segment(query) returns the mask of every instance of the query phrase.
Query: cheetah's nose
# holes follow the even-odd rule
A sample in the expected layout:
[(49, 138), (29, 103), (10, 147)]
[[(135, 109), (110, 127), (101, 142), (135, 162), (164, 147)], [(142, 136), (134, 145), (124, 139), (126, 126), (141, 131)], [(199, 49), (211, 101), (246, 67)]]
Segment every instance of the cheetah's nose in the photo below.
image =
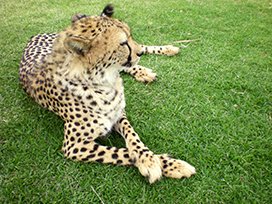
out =
[(144, 53), (142, 50), (141, 52), (136, 54), (138, 57), (141, 57)]

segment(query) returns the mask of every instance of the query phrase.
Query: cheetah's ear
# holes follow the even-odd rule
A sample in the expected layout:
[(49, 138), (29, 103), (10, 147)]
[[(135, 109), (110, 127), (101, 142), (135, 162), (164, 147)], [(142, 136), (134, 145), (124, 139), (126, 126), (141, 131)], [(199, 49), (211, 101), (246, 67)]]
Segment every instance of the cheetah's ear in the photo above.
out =
[(114, 8), (112, 4), (107, 4), (109, 5), (106, 5), (101, 14), (101, 16), (103, 16), (112, 17), (112, 16), (114, 13)]
[(72, 24), (81, 19), (84, 18), (89, 17), (87, 15), (78, 13), (78, 14), (73, 15), (71, 19)]
[(77, 36), (67, 36), (64, 41), (64, 45), (67, 50), (72, 51), (72, 52), (77, 54), (83, 56), (88, 52), (91, 46), (91, 44), (90, 40), (83, 37)]

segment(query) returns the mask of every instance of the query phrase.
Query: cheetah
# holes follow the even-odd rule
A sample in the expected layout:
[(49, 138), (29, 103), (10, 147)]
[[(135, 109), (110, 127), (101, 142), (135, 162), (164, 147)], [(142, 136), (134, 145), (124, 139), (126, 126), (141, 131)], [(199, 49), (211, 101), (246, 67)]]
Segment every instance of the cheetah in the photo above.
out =
[[(107, 5), (101, 15), (93, 16), (78, 14), (72, 17), (71, 25), (60, 33), (40, 34), (31, 38), (24, 51), (19, 70), (20, 82), (24, 90), (39, 104), (60, 116), (64, 121), (64, 137), (62, 150), (66, 158), (77, 161), (102, 163), (137, 167), (140, 173), (152, 184), (163, 176), (175, 178), (189, 177), (196, 173), (195, 168), (184, 161), (172, 158), (165, 154), (154, 154), (141, 140), (139, 136), (134, 130), (125, 114), (125, 100), (123, 83), (119, 73), (123, 71), (135, 77), (136, 81), (149, 82), (156, 80), (156, 74), (150, 69), (137, 65), (142, 54), (149, 54), (176, 55), (180, 50), (173, 46), (150, 46), (140, 45), (133, 40), (128, 25), (112, 17), (113, 11), (113, 5)], [(120, 148), (98, 144), (96, 139), (105, 136), (112, 130), (116, 131), (124, 138), (126, 147)]]

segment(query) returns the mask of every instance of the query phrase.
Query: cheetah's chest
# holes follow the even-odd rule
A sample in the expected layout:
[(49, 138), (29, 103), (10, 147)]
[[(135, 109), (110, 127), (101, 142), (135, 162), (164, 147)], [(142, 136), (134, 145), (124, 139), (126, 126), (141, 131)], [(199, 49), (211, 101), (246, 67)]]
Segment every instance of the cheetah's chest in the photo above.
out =
[(114, 124), (115, 124), (120, 117), (125, 107), (125, 101), (124, 96), (123, 87), (119, 87), (118, 89), (105, 89), (101, 93), (101, 90), (95, 91), (94, 97), (92, 102), (95, 101), (98, 103), (93, 108), (96, 114), (97, 114), (103, 119), (103, 123), (109, 128)]
[(88, 86), (82, 85), (74, 85), (70, 83), (68, 84), (62, 83), (71, 97), (70, 101), (63, 101), (64, 103), (68, 102), (72, 102), (75, 107), (81, 106), (82, 111), (87, 109), (88, 112), (86, 116), (93, 118), (98, 120), (101, 125), (102, 123), (106, 130), (110, 130), (117, 121), (121, 116), (125, 106), (124, 90), (122, 80), (123, 79), (119, 78), (114, 85), (92, 85)]

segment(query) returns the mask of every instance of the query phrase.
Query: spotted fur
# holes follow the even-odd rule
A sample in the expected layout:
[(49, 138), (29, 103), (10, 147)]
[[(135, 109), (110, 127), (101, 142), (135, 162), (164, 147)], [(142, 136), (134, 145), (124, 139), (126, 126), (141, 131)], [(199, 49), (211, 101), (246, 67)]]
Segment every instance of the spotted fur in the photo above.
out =
[[(64, 138), (62, 150), (67, 158), (78, 161), (107, 163), (121, 165), (131, 165), (137, 167), (142, 175), (148, 177), (150, 184), (160, 179), (162, 175), (175, 178), (188, 177), (195, 173), (194, 167), (184, 161), (173, 159), (165, 155), (156, 155), (142, 142), (125, 115), (125, 103), (123, 83), (118, 72), (124, 71), (135, 77), (137, 81), (148, 82), (154, 81), (157, 75), (150, 70), (137, 64), (142, 54), (160, 54), (173, 55), (178, 53), (178, 48), (171, 46), (146, 46), (137, 44), (131, 36), (129, 27), (124, 23), (110, 17), (106, 14), (98, 16), (75, 15), (72, 19), (72, 24), (62, 32), (55, 34), (40, 34), (31, 38), (24, 51), (20, 66), (20, 81), (24, 89), (36, 102), (60, 116), (64, 121)], [(94, 140), (107, 134), (113, 129), (120, 133), (126, 142), (126, 148), (120, 148), (100, 145)], [(106, 9), (111, 16), (112, 10)]]

